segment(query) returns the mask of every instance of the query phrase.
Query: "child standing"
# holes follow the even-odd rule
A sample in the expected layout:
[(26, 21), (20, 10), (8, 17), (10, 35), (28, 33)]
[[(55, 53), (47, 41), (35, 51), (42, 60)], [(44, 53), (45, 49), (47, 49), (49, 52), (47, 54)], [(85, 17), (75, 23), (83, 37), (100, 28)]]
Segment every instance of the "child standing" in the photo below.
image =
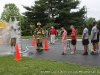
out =
[(67, 30), (66, 32), (65, 27), (60, 28), (63, 30), (62, 37), (62, 42), (63, 50), (64, 50), (62, 54), (62, 55), (66, 55), (66, 50), (67, 50), (66, 46), (67, 42)]

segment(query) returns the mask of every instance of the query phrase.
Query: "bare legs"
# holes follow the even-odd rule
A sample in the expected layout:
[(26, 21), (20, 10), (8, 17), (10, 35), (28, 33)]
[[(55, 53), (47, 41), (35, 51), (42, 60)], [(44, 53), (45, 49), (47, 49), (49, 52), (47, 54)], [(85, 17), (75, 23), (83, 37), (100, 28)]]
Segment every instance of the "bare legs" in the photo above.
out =
[(73, 50), (75, 54), (76, 51), (76, 45), (73, 45)]
[(64, 51), (65, 54), (67, 50), (66, 44), (68, 44), (63, 42), (62, 44)]
[(88, 52), (88, 45), (84, 45), (84, 52)]
[(11, 52), (15, 52), (15, 46), (11, 46), (12, 50), (11, 48)]

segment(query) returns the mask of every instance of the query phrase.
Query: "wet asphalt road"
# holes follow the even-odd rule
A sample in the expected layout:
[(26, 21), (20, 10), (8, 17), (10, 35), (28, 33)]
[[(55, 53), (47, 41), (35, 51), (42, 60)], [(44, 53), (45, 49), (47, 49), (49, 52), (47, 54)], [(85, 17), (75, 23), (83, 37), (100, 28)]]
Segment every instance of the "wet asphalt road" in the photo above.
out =
[[(59, 41), (58, 39), (54, 45), (50, 44), (49, 45), (49, 50), (45, 51), (45, 50), (42, 52), (38, 52), (36, 51), (36, 47), (30, 47), (28, 51), (25, 55), (29, 57), (36, 58), (44, 59), (48, 60), (52, 60), (63, 61), (74, 63), (81, 65), (97, 66), (100, 66), (100, 55), (99, 54), (95, 55), (91, 55), (90, 52), (90, 51), (89, 49), (89, 54), (90, 55), (85, 56), (81, 55), (83, 54), (83, 47), (81, 41), (77, 41), (77, 49), (76, 53), (72, 55), (70, 54), (72, 50), (71, 51), (69, 47), (68, 49), (67, 47), (67, 55), (62, 55), (63, 50), (61, 40), (60, 38)], [(27, 44), (31, 45), (31, 40), (28, 40), (23, 42), (25, 45), (23, 46), (27, 45)], [(89, 44), (89, 48), (90, 50), (91, 49), (91, 44)], [(24, 48), (26, 47), (22, 47)], [(71, 48), (72, 49), (72, 46)]]

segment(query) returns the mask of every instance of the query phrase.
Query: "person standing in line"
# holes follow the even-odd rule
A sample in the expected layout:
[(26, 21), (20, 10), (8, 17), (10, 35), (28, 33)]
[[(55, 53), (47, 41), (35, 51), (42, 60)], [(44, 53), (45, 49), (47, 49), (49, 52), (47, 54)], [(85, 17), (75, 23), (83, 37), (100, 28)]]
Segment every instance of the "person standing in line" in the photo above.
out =
[(91, 54), (94, 55), (97, 53), (97, 48), (96, 50), (97, 44), (97, 31), (96, 22), (93, 22), (92, 26), (93, 25), (91, 32), (91, 42), (93, 46), (93, 52), (92, 50)]
[(64, 50), (62, 54), (62, 55), (66, 55), (66, 50), (67, 50), (66, 46), (67, 42), (67, 30), (66, 32), (65, 27), (60, 28), (63, 30), (62, 37), (62, 42), (63, 50)]
[(14, 52), (15, 52), (16, 39), (17, 37), (16, 36), (17, 32), (16, 34), (16, 30), (13, 25), (12, 27), (11, 25), (11, 30), (10, 28), (11, 34), (11, 46), (12, 50), (11, 53)]
[(99, 37), (100, 29), (96, 21), (97, 33), (97, 50), (99, 53)]
[(73, 54), (76, 52), (76, 31), (73, 25), (71, 25), (70, 28), (72, 30), (71, 35), (71, 43), (73, 46), (73, 51), (70, 53)]
[(51, 44), (54, 44), (55, 42), (55, 41), (56, 29), (52, 26), (50, 30), (51, 40)]
[(88, 46), (89, 42), (88, 37), (88, 30), (86, 25), (81, 26), (84, 28), (82, 36), (82, 43), (84, 47), (84, 51), (83, 55), (88, 55)]

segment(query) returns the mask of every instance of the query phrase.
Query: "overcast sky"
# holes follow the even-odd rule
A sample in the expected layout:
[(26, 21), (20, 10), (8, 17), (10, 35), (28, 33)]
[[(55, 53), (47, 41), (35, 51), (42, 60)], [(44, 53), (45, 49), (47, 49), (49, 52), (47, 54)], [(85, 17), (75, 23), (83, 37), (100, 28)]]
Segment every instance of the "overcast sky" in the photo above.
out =
[[(93, 17), (97, 19), (95, 20), (100, 20), (100, 9), (99, 11), (100, 4), (100, 0), (80, 0), (81, 2), (79, 6), (78, 7), (86, 6), (87, 8), (88, 13), (87, 14), (88, 17)], [(35, 0), (0, 0), (0, 15), (2, 13), (4, 5), (8, 3), (12, 3), (16, 4), (18, 8), (19, 8), (21, 13), (27, 11), (21, 6), (24, 5), (29, 6), (33, 5)]]

